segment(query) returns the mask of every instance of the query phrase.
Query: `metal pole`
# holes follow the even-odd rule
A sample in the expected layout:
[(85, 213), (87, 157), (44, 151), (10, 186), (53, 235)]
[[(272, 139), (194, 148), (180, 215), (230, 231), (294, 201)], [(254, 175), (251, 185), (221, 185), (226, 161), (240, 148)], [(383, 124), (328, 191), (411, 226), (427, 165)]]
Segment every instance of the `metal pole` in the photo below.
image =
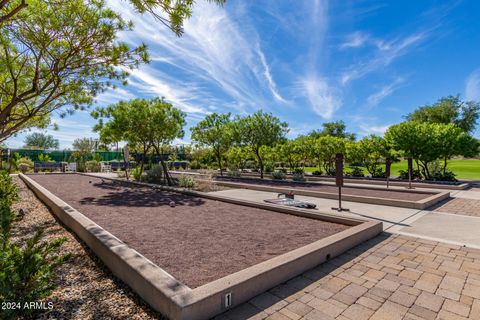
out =
[(339, 206), (338, 211), (342, 211), (342, 207), (341, 200), (342, 197), (341, 192), (342, 187), (340, 185), (339, 190)]

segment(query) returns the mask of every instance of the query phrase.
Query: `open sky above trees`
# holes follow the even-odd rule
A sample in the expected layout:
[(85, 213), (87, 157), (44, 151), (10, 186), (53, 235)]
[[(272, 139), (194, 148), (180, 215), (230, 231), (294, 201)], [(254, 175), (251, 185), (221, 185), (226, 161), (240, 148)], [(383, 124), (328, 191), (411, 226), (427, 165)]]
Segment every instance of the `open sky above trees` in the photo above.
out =
[[(209, 112), (230, 112), (234, 115), (246, 115), (261, 109), (274, 114), (290, 125), (289, 138), (321, 127), (322, 122), (344, 120), (350, 132), (355, 132), (359, 138), (370, 133), (382, 134), (388, 126), (403, 121), (403, 117), (421, 105), (433, 103), (442, 96), (460, 94), (464, 100), (480, 99), (480, 36), (478, 32), (480, 25), (476, 12), (480, 12), (480, 3), (474, 0), (433, 2), (387, 2), (383, 4), (376, 1), (298, 1), (293, 8), (290, 1), (269, 1), (261, 2), (230, 0), (223, 8), (200, 0), (195, 8), (192, 18), (186, 22), (183, 37), (177, 37), (167, 28), (149, 15), (135, 15), (125, 1), (109, 0), (110, 7), (135, 23), (134, 30), (123, 32), (120, 38), (135, 47), (143, 42), (148, 45), (151, 63), (133, 71), (128, 86), (108, 91), (97, 97), (99, 107), (124, 99), (162, 96), (187, 113), (184, 142), (190, 142), (190, 127), (195, 125)], [(60, 131), (47, 131), (60, 140), (60, 148), (69, 148), (76, 137), (97, 137), (91, 130), (96, 121), (86, 112), (81, 111), (62, 119), (55, 115), (54, 120)], [(10, 147), (21, 147), (24, 143), (25, 133), (6, 141)], [(479, 129), (473, 135), (480, 137)]]

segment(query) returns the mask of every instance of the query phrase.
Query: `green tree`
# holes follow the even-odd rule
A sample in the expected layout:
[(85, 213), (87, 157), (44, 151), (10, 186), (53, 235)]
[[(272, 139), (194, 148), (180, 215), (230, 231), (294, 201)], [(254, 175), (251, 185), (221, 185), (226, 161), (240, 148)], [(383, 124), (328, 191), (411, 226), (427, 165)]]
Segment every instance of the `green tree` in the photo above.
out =
[(146, 46), (142, 45), (133, 49), (117, 39), (118, 32), (132, 29), (132, 24), (124, 20), (117, 14), (104, 6), (104, 1), (86, 0), (52, 1), (30, 0), (27, 7), (18, 13), (16, 17), (5, 22), (0, 33), (0, 42), (2, 49), (0, 56), (0, 142), (20, 131), (34, 126), (45, 127), (50, 123), (50, 113), (57, 110), (63, 115), (88, 106), (93, 102), (95, 96), (117, 81), (125, 82), (128, 76), (127, 69), (137, 67), (140, 63), (148, 61)]
[(424, 179), (432, 179), (432, 173), (429, 165), (439, 159), (443, 160), (442, 172), (446, 172), (448, 158), (449, 160), (453, 155), (474, 156), (479, 146), (475, 142), (476, 140), (470, 136), (457, 126), (451, 123), (447, 124), (420, 122), (405, 122), (390, 127), (385, 134), (385, 138), (392, 147), (397, 150), (402, 152), (405, 157), (412, 157), (416, 162), (422, 173)]
[(246, 150), (246, 148), (245, 147), (233, 146), (226, 152), (226, 156), (229, 166), (233, 169), (238, 170), (236, 169), (244, 170), (246, 167), (246, 163), (252, 156), (250, 150)]
[(473, 101), (462, 101), (458, 95), (456, 96), (450, 96), (439, 99), (437, 102), (431, 105), (426, 105), (417, 109), (413, 112), (407, 115), (406, 118), (409, 121), (423, 122), (447, 124), (451, 123), (456, 125), (466, 132), (473, 132), (476, 126), (480, 113), (480, 103)]
[(33, 133), (31, 134), (26, 136), (24, 141), (25, 145), (24, 147), (26, 148), (33, 149), (43, 149), (41, 150), (58, 149), (59, 147), (59, 141), (52, 136), (53, 135), (49, 135), (42, 133)]
[(222, 165), (222, 161), (226, 152), (227, 153), (233, 142), (233, 135), (231, 121), (231, 113), (223, 114), (212, 113), (207, 116), (195, 126), (191, 128), (192, 134), (191, 138), (200, 145), (211, 147), (217, 160), (221, 175), (223, 175)]
[(2, 0), (0, 3), (0, 27), (6, 22), (13, 19), (22, 9), (26, 8), (28, 4), (27, 5), (26, 0)]
[(312, 146), (312, 150), (314, 157), (318, 162), (319, 167), (322, 165), (327, 175), (335, 175), (335, 157), (337, 153), (345, 153), (345, 147), (347, 139), (342, 138), (333, 136), (321, 136), (314, 140)]
[(269, 113), (266, 113), (260, 110), (251, 115), (243, 117), (236, 117), (234, 125), (235, 136), (240, 145), (248, 146), (254, 154), (259, 164), (261, 177), (263, 180), (264, 172), (263, 154), (262, 156), (261, 148), (265, 146), (273, 146), (283, 138), (288, 131), (288, 126), (286, 122), (282, 122), (276, 117)]
[(84, 159), (92, 154), (96, 149), (97, 142), (96, 140), (92, 138), (88, 138), (84, 137), (85, 138), (79, 138), (75, 139), (72, 145), (72, 147), (75, 152), (75, 157), (79, 158)]
[[(151, 147), (159, 158), (166, 178), (169, 185), (172, 184), (163, 155), (165, 150), (174, 139), (183, 137), (184, 133), (183, 128), (185, 124), (185, 113), (176, 108), (162, 98), (154, 98), (149, 100), (143, 99), (136, 99), (125, 102), (121, 102), (102, 109), (98, 109), (91, 114), (99, 121), (94, 129), (100, 133), (101, 140), (108, 143), (113, 142), (125, 141), (132, 144), (132, 146), (139, 146), (143, 149), (144, 157)], [(103, 119), (109, 120), (105, 123)]]
[[(191, 16), (195, 0), (179, 0), (175, 1), (167, 0), (130, 0), (130, 1), (140, 13), (148, 13), (154, 16), (159, 21), (171, 29), (177, 36), (181, 36), (183, 32), (183, 28), (184, 20), (188, 19)], [(226, 3), (226, 0), (208, 0), (219, 5)]]
[(319, 130), (315, 130), (310, 133), (309, 136), (316, 138), (323, 136), (331, 136), (335, 137), (348, 139), (353, 141), (356, 138), (354, 133), (350, 133), (346, 131), (346, 124), (341, 119), (340, 121), (328, 122), (322, 124), (323, 129)]
[(379, 172), (381, 164), (385, 163), (387, 157), (392, 158), (394, 154), (391, 149), (387, 142), (384, 138), (374, 135), (370, 135), (365, 137), (358, 142), (358, 147), (359, 151), (362, 156), (361, 161), (366, 168), (370, 175), (374, 176), (379, 174), (382, 172)]

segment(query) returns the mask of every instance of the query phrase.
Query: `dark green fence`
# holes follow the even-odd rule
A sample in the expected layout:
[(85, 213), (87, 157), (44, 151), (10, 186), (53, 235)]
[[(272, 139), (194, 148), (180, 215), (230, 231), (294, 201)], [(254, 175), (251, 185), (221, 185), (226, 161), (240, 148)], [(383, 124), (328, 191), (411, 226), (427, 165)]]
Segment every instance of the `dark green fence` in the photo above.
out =
[[(27, 157), (34, 161), (39, 161), (38, 157), (42, 154), (47, 155), (55, 162), (67, 162), (72, 161), (72, 156), (75, 151), (65, 150), (42, 150), (20, 149), (10, 149), (10, 156), (17, 153), (22, 157)], [(123, 160), (123, 152), (97, 152), (95, 153), (101, 157), (101, 161)]]

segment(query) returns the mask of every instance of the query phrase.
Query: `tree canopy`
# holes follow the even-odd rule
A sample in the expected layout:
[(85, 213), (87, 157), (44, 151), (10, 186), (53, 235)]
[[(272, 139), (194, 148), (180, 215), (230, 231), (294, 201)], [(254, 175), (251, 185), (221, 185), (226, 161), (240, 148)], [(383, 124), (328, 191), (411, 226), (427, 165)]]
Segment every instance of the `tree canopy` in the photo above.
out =
[[(140, 13), (148, 13), (154, 16), (159, 21), (171, 29), (177, 36), (181, 36), (183, 33), (183, 27), (184, 21), (192, 15), (193, 8), (195, 1), (193, 0), (178, 0), (174, 1), (168, 0), (130, 0), (130, 1)], [(227, 0), (208, 0), (209, 2), (213, 2), (219, 5), (225, 4)]]
[(222, 174), (222, 160), (225, 154), (233, 144), (233, 136), (231, 120), (231, 113), (223, 114), (212, 113), (207, 116), (195, 126), (191, 128), (192, 134), (191, 139), (201, 145), (211, 147), (214, 151), (221, 174)]
[(458, 95), (456, 96), (451, 96), (440, 98), (435, 104), (422, 106), (406, 116), (406, 120), (411, 121), (447, 124), (451, 123), (456, 125), (466, 132), (473, 132), (475, 128), (480, 115), (480, 103), (473, 101), (462, 101)]
[(37, 133), (33, 133), (26, 136), (24, 141), (25, 145), (25, 148), (34, 149), (40, 149), (45, 150), (54, 149), (58, 149), (59, 145), (59, 141), (52, 136), (53, 135), (48, 135), (43, 133), (35, 132)]
[(262, 109), (253, 114), (243, 117), (236, 117), (234, 127), (236, 140), (242, 145), (247, 146), (252, 150), (259, 163), (261, 178), (263, 178), (264, 170), (264, 164), (263, 162), (261, 148), (265, 146), (272, 146), (284, 137), (288, 131), (288, 127), (287, 123), (281, 121), (270, 113), (265, 113)]
[(132, 25), (110, 9), (106, 8), (103, 1), (87, 0), (53, 1), (30, 0), (27, 7), (19, 12), (15, 18), (8, 21), (3, 25), (0, 34), (0, 42), (2, 49), (0, 56), (0, 142), (19, 131), (34, 126), (44, 127), (50, 123), (50, 113), (68, 105), (68, 109), (61, 111), (62, 115), (90, 105), (96, 95), (112, 85), (114, 81), (126, 81), (128, 74), (127, 69), (137, 67), (140, 63), (149, 61), (145, 45), (132, 48), (117, 39), (117, 32), (131, 29)]
[(181, 138), (184, 134), (183, 128), (185, 124), (185, 118), (186, 114), (161, 98), (148, 99), (136, 99), (119, 103), (95, 110), (92, 114), (99, 121), (93, 129), (99, 132), (102, 141), (106, 143), (124, 141), (133, 145), (131, 146), (141, 146), (144, 157), (150, 148), (153, 148), (159, 157), (166, 177), (169, 184), (172, 184), (168, 174), (168, 170), (163, 158), (160, 157), (163, 148), (169, 144), (176, 138)]
[(331, 136), (341, 138), (345, 138), (353, 141), (356, 137), (354, 133), (350, 133), (346, 131), (346, 124), (341, 119), (340, 121), (328, 122), (322, 124), (322, 129), (320, 130), (316, 130), (312, 131), (309, 135), (315, 138), (323, 136)]

